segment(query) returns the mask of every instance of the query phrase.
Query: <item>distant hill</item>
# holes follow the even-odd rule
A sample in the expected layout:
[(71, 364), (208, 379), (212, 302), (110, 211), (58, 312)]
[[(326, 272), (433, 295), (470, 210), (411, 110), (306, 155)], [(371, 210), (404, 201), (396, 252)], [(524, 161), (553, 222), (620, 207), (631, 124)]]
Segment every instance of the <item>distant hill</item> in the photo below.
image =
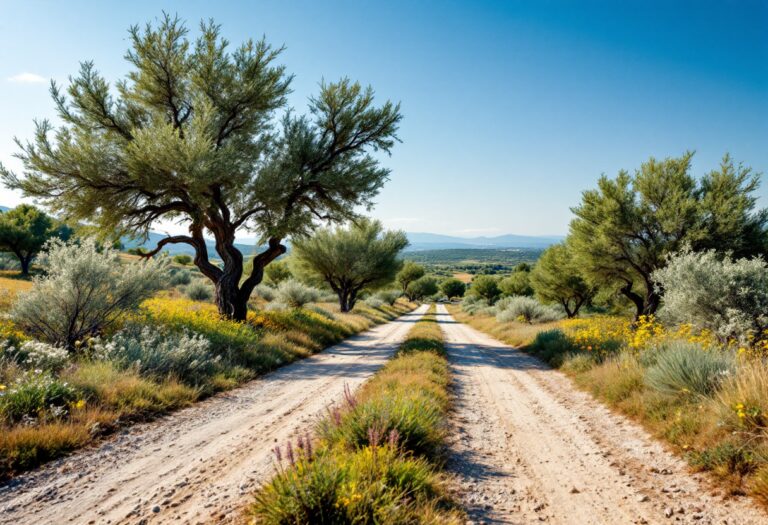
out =
[(411, 232), (407, 234), (411, 245), (405, 251), (452, 249), (505, 248), (535, 248), (542, 249), (563, 240), (564, 236), (526, 236), (509, 234), (491, 237), (480, 236), (468, 238), (421, 232)]
[[(150, 232), (149, 237), (146, 241), (134, 239), (124, 238), (122, 241), (126, 249), (131, 248), (142, 247), (149, 250), (154, 249), (159, 241), (168, 236), (157, 232)], [(194, 256), (195, 252), (193, 247), (187, 244), (168, 244), (162, 249), (171, 255), (186, 254)], [(239, 249), (247, 259), (256, 250), (255, 244), (240, 243), (236, 243), (235, 247)], [(206, 240), (210, 258), (217, 258), (218, 256), (215, 250), (215, 244), (213, 240), (207, 239)]]

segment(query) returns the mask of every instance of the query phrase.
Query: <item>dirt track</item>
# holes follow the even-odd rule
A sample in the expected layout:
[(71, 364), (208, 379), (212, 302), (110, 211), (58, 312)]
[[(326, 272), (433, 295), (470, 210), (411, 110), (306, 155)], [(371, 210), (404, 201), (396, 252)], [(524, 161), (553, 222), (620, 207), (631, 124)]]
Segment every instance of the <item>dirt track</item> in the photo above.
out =
[(258, 485), (273, 475), (271, 448), (284, 442), (297, 431), (306, 429), (314, 418), (341, 397), (345, 382), (354, 389), (384, 363), (427, 308), (423, 307), (394, 321), (374, 328), (314, 356), (284, 367), (239, 389), (215, 397), (155, 422), (131, 428), (98, 447), (77, 453), (0, 487), (0, 524), (132, 523), (225, 523), (235, 520), (238, 510)]
[(752, 525), (768, 523), (768, 515), (757, 509), (746, 499), (725, 501), (715, 495), (703, 476), (690, 474), (684, 462), (668, 452), (637, 425), (613, 413), (586, 394), (575, 389), (564, 375), (545, 366), (538, 360), (452, 319), (443, 306), (438, 306), (438, 318), (445, 333), (457, 391), (453, 452), (448, 467), (458, 474), (462, 498), (471, 518), (478, 523), (545, 523), (575, 525), (597, 524), (678, 523)]

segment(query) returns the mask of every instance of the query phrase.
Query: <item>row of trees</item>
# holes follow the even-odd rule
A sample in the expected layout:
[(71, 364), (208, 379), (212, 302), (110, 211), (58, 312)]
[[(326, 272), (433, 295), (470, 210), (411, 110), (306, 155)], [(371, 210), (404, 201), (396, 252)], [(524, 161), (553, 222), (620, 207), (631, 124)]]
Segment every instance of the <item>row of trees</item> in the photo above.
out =
[[(585, 191), (580, 204), (572, 209), (575, 216), (565, 241), (546, 249), (528, 276), (530, 287), (542, 301), (560, 304), (569, 317), (576, 315), (581, 307), (599, 296), (610, 300), (618, 296), (634, 309), (636, 317), (655, 314), (661, 305), (664, 295), (664, 284), (657, 277), (674, 255), (685, 251), (696, 252), (710, 251), (722, 257), (747, 258), (764, 254), (768, 245), (768, 211), (756, 207), (759, 175), (725, 155), (718, 167), (698, 179), (691, 174), (692, 153), (688, 152), (680, 157), (661, 160), (651, 158), (633, 173), (622, 171), (613, 179), (602, 175), (596, 188)], [(503, 280), (495, 287), (486, 279), (478, 279), (473, 288), (481, 295), (492, 300), (502, 292)]]

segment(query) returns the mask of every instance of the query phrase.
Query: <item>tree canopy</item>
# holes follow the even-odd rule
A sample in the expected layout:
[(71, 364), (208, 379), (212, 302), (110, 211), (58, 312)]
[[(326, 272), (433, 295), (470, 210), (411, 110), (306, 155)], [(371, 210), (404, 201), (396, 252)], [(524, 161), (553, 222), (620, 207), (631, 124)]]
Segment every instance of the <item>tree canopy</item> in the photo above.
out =
[(515, 272), (499, 281), (498, 286), (501, 292), (507, 296), (529, 296), (533, 295), (534, 291), (531, 285), (531, 275), (530, 270), (516, 270)]
[(453, 278), (448, 278), (442, 281), (440, 285), (441, 290), (446, 296), (449, 299), (457, 297), (463, 297), (466, 290), (466, 284), (459, 279), (451, 277)]
[(406, 296), (411, 300), (422, 300), (427, 297), (429, 297), (437, 293), (439, 289), (437, 281), (433, 276), (423, 276), (411, 282), (410, 282), (406, 291)]
[(404, 263), (401, 269), (396, 276), (396, 280), (401, 289), (404, 294), (407, 293), (407, 290), (410, 283), (419, 279), (425, 275), (425, 271), (424, 267), (413, 261), (407, 259)]
[(405, 233), (400, 231), (384, 231), (381, 222), (367, 219), (361, 219), (347, 227), (334, 229), (324, 229), (317, 231), (314, 236), (296, 240), (293, 245), (293, 262), (299, 273), (323, 281), (337, 294), (341, 311), (346, 312), (353, 309), (362, 290), (374, 290), (391, 283), (403, 264), (398, 257), (408, 243)]
[(12, 252), (19, 260), (22, 274), (27, 276), (32, 260), (41, 250), (46, 242), (53, 237), (69, 238), (70, 228), (60, 224), (42, 211), (32, 205), (22, 204), (4, 213), (0, 212), (0, 251)]
[(756, 210), (756, 190), (759, 184), (759, 176), (752, 173), (750, 168), (734, 164), (729, 155), (724, 157), (720, 167), (698, 180), (691, 175), (691, 159), (693, 154), (689, 152), (680, 157), (646, 161), (633, 175), (622, 170), (615, 179), (600, 177), (597, 189), (585, 191), (580, 205), (572, 209), (576, 217), (571, 224), (569, 239), (587, 278), (596, 284), (615, 286), (635, 305), (636, 315), (653, 314), (658, 309), (663, 291), (656, 288), (652, 276), (654, 271), (665, 266), (668, 255), (688, 246), (695, 250), (711, 248), (721, 251), (731, 251), (738, 256), (748, 256), (764, 252), (766, 245), (766, 224), (768, 217), (765, 210)]
[(489, 304), (493, 304), (500, 295), (501, 293), (500, 288), (499, 290), (497, 279), (489, 275), (479, 275), (474, 277), (471, 283), (470, 292), (474, 295), (476, 295), (486, 300)]
[(547, 248), (542, 254), (530, 274), (530, 281), (537, 296), (543, 301), (557, 303), (562, 306), (569, 318), (575, 317), (582, 306), (592, 298), (595, 292), (595, 287), (586, 282), (580, 272), (579, 265), (575, 260), (571, 249), (567, 243), (560, 243)]
[[(285, 252), (284, 238), (309, 234), (319, 221), (339, 222), (357, 218), (357, 210), (367, 208), (390, 174), (370, 152), (390, 152), (396, 141), (401, 114), (397, 103), (375, 104), (373, 91), (347, 79), (320, 85), (320, 93), (309, 101), (309, 112), (305, 117), (286, 110), (279, 120), (276, 112), (285, 108), (292, 78), (277, 61), (283, 48), (273, 48), (264, 40), (249, 40), (234, 49), (221, 35), (220, 27), (212, 22), (202, 23), (197, 39), (189, 40), (187, 26), (178, 18), (165, 15), (157, 23), (129, 29), (131, 48), (125, 56), (131, 68), (126, 77), (111, 86), (91, 62), (85, 62), (66, 88), (52, 83), (51, 92), (62, 125), (57, 129), (47, 120), (38, 122), (34, 138), (28, 142), (17, 141), (24, 167), (23, 176), (0, 167), (4, 183), (42, 201), (64, 217), (91, 222), (104, 235), (119, 234), (146, 235), (155, 220), (170, 220), (186, 224), (189, 234), (168, 236), (160, 241), (151, 256), (170, 243), (186, 243), (195, 249), (194, 263), (215, 283), (220, 313), (232, 318), (244, 320), (251, 291), (262, 280), (264, 267)], [(233, 243), (240, 228), (257, 233), (268, 247), (254, 257), (252, 272), (243, 279), (243, 256)], [(221, 265), (211, 260), (203, 234), (212, 235)]]

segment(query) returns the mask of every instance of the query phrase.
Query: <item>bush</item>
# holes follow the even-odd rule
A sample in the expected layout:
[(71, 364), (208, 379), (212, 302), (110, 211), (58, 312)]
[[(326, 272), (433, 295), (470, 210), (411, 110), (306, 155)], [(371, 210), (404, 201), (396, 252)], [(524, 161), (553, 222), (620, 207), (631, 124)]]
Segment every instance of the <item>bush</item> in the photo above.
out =
[(20, 295), (11, 312), (12, 319), (22, 329), (37, 339), (74, 350), (77, 342), (99, 333), (112, 325), (127, 311), (135, 310), (142, 301), (161, 288), (166, 264), (153, 259), (137, 263), (121, 264), (119, 252), (108, 247), (99, 252), (95, 240), (88, 239), (79, 244), (67, 243), (57, 240), (47, 242), (47, 254), (41, 261), (47, 272), (45, 277), (35, 279), (33, 289)]
[(489, 275), (478, 275), (473, 278), (469, 290), (470, 294), (478, 296), (486, 300), (489, 305), (493, 305), (501, 293), (501, 290), (499, 289), (497, 279)]
[(187, 286), (185, 290), (186, 295), (191, 299), (195, 301), (209, 301), (213, 296), (213, 292), (210, 285), (200, 281), (197, 281)]
[(372, 308), (379, 308), (385, 304), (384, 301), (375, 295), (372, 295), (365, 299), (364, 303)]
[(9, 424), (17, 423), (27, 418), (38, 419), (59, 418), (66, 415), (69, 404), (77, 400), (77, 393), (71, 386), (52, 377), (49, 373), (37, 370), (24, 373), (20, 376), (10, 385), (0, 392), (0, 419)]
[(27, 368), (54, 371), (60, 370), (69, 363), (69, 354), (65, 348), (55, 346), (42, 342), (33, 340), (29, 340), (21, 344), (16, 353), (18, 357)]
[(469, 314), (472, 315), (480, 311), (489, 307), (489, 305), (487, 301), (481, 297), (471, 294), (464, 297), (461, 304), (464, 311)]
[(514, 296), (502, 299), (496, 303), (497, 315), (497, 320), (501, 322), (509, 322), (513, 321), (524, 322), (531, 324), (549, 322), (561, 319), (564, 317), (561, 311), (553, 307), (543, 305), (533, 298), (525, 296)]
[(400, 291), (396, 290), (380, 290), (373, 295), (384, 303), (388, 305), (393, 306), (396, 302), (398, 298), (402, 295)]
[(189, 270), (177, 270), (172, 273), (169, 282), (170, 286), (188, 285), (191, 281), (191, 274)]
[(406, 294), (410, 300), (422, 300), (437, 293), (439, 289), (435, 278), (430, 276), (424, 276), (410, 283), (406, 290)]
[(688, 251), (674, 256), (670, 259), (666, 268), (656, 271), (652, 276), (664, 290), (664, 307), (660, 314), (668, 322), (687, 323), (700, 330), (705, 329), (711, 331), (722, 341), (733, 339), (747, 345), (752, 339), (759, 340), (768, 328), (768, 266), (762, 258), (732, 260), (727, 257), (723, 258), (714, 251), (696, 253)]
[(254, 293), (266, 301), (269, 302), (274, 300), (276, 295), (276, 291), (273, 287), (263, 284), (257, 285), (254, 290)]
[(99, 342), (94, 345), (94, 352), (102, 359), (114, 362), (119, 369), (132, 368), (143, 375), (161, 378), (172, 376), (188, 384), (199, 384), (211, 376), (217, 371), (220, 358), (212, 354), (210, 342), (201, 334), (191, 335), (187, 333), (173, 333), (146, 325), (131, 324), (116, 334), (107, 342)]
[(448, 278), (443, 281), (440, 285), (440, 289), (445, 295), (449, 299), (456, 297), (460, 298), (464, 296), (466, 289), (466, 284), (460, 280), (456, 278)]
[(274, 300), (280, 304), (292, 308), (301, 308), (307, 304), (318, 300), (320, 293), (317, 289), (304, 284), (297, 280), (293, 279), (286, 279), (278, 284)]
[(663, 394), (671, 395), (690, 394), (702, 396), (710, 396), (716, 392), (720, 384), (734, 369), (734, 361), (732, 356), (713, 349), (705, 349), (697, 344), (678, 341), (674, 341), (664, 344), (659, 350), (655, 364), (647, 370), (645, 380), (649, 387)]
[(573, 353), (578, 353), (579, 349), (562, 330), (556, 329), (539, 332), (527, 349), (541, 359), (554, 366), (560, 366), (565, 355)]
[(179, 264), (184, 265), (188, 265), (192, 263), (192, 258), (190, 255), (184, 254), (180, 254), (173, 256), (173, 261)]

